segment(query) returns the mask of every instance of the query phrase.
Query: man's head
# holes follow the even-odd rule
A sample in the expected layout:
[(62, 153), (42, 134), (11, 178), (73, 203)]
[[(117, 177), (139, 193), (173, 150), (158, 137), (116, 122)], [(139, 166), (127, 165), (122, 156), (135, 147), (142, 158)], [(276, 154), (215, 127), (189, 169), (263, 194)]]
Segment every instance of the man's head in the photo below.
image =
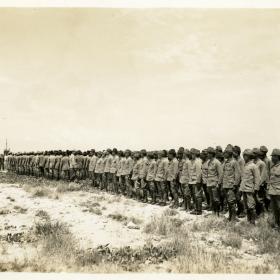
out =
[(233, 154), (233, 150), (232, 145), (228, 145), (225, 150), (223, 155), (225, 159), (227, 159), (231, 158)]
[(142, 157), (146, 157), (147, 155), (147, 151), (144, 149), (142, 149), (140, 153), (141, 158)]
[(247, 162), (248, 162), (254, 158), (254, 155), (252, 150), (250, 149), (245, 149), (243, 153), (243, 157), (246, 163)]
[(117, 155), (118, 151), (116, 148), (113, 148), (112, 153), (113, 156)]
[(253, 148), (252, 153), (253, 151), (254, 158), (256, 159), (260, 158), (261, 154), (260, 149), (258, 148)]
[(280, 162), (280, 149), (275, 149), (277, 148), (273, 149), (271, 156), (271, 161), (272, 159), (273, 164), (276, 164)]
[(207, 155), (209, 160), (210, 158), (210, 160), (214, 158), (216, 153), (215, 149), (212, 147), (208, 147), (207, 150)]
[(261, 159), (265, 159), (267, 154), (268, 150), (266, 146), (261, 146), (260, 149), (260, 157)]
[(168, 152), (168, 159), (171, 160), (175, 158), (176, 157), (176, 153), (174, 149), (170, 149)]

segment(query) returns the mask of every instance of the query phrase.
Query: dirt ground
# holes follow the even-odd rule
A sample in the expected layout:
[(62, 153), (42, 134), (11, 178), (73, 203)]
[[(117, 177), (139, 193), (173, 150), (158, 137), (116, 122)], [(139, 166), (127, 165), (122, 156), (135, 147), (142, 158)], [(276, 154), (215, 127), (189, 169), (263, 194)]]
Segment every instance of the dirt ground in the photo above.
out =
[[(168, 206), (165, 207), (143, 203), (118, 195), (106, 193), (89, 187), (75, 191), (58, 191), (58, 186), (44, 186), (41, 194), (37, 189), (42, 187), (42, 182), (38, 181), (38, 186), (34, 185), (34, 180), (30, 183), (28, 179), (22, 180), (17, 177), (10, 178), (8, 174), (1, 172), (0, 189), (0, 236), (1, 240), (0, 253), (0, 263), (5, 264), (14, 261), (19, 261), (34, 257), (38, 254), (39, 247), (26, 237), (30, 236), (30, 230), (37, 223), (41, 221), (40, 211), (48, 214), (51, 221), (58, 221), (67, 225), (77, 240), (81, 249), (88, 250), (101, 246), (107, 246), (112, 249), (128, 246), (132, 248), (142, 248), (147, 243), (157, 246), (173, 239), (176, 234), (176, 230), (169, 229), (169, 234), (162, 224), (155, 230), (148, 230), (156, 223), (168, 215), (184, 226), (188, 238), (206, 254), (220, 254), (230, 256), (229, 264), (233, 263), (241, 268), (232, 270), (235, 272), (266, 272), (279, 273), (279, 266), (272, 264), (271, 259), (275, 260), (275, 255), (270, 255), (267, 251), (261, 252), (258, 247), (258, 241), (250, 237), (243, 238), (238, 232), (232, 244), (225, 242), (225, 236), (231, 232), (218, 227), (225, 224), (226, 215), (215, 219), (210, 212), (204, 211), (203, 216), (195, 216), (180, 210), (170, 211)], [(141, 271), (172, 272), (200, 272), (200, 268), (193, 269), (180, 268), (183, 264), (177, 264), (181, 257), (175, 256), (156, 265), (148, 261), (143, 264)], [(244, 220), (238, 223), (244, 223), (244, 227), (248, 226)]]

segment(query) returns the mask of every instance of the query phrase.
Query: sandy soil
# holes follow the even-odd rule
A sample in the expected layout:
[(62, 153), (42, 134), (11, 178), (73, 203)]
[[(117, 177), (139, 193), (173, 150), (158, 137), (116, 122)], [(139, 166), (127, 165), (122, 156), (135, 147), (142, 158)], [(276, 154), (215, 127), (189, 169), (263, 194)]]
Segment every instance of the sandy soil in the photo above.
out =
[[(22, 233), (26, 234), (35, 222), (41, 219), (35, 215), (39, 210), (43, 210), (47, 212), (51, 218), (51, 220), (63, 222), (68, 224), (73, 234), (79, 241), (81, 247), (85, 249), (97, 247), (99, 245), (109, 244), (112, 248), (128, 246), (135, 247), (141, 247), (148, 241), (156, 244), (166, 241), (166, 237), (147, 234), (143, 231), (145, 224), (149, 222), (153, 216), (160, 216), (168, 207), (146, 204), (122, 196), (118, 196), (97, 190), (87, 191), (77, 191), (60, 193), (57, 199), (45, 196), (41, 197), (34, 197), (30, 191), (27, 192), (23, 186), (16, 184), (8, 184), (0, 183), (0, 234), (1, 240), (0, 253), (0, 262), (7, 261), (16, 258), (20, 259), (37, 252), (35, 248), (27, 243), (6, 242), (5, 239), (8, 234)], [(266, 255), (257, 255), (255, 243), (243, 239), (242, 248), (235, 252), (237, 263), (249, 265), (258, 263), (261, 264), (266, 259)], [(199, 241), (200, 245), (211, 248), (218, 249), (222, 247), (221, 242), (221, 236), (218, 234), (205, 234), (205, 232), (192, 232), (192, 237)], [(204, 211), (204, 216), (195, 216), (178, 209), (176, 217), (182, 220), (187, 225), (204, 220), (211, 216), (210, 212)], [(126, 221), (120, 221), (112, 219), (111, 215), (117, 214), (126, 218)], [(224, 247), (223, 250), (231, 251), (232, 247)], [(136, 228), (128, 228), (132, 221)]]

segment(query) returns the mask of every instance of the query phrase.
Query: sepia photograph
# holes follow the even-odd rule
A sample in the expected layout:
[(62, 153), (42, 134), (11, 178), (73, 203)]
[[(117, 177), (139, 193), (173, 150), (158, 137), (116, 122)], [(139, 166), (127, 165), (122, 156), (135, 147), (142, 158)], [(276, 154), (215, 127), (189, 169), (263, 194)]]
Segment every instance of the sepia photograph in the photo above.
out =
[(280, 82), (280, 10), (276, 8), (132, 7), (90, 7), (0, 7), (0, 273), (1, 280), (7, 272), (72, 273), (94, 274), (147, 273), (174, 275), (178, 274), (280, 274), (280, 132), (279, 128)]

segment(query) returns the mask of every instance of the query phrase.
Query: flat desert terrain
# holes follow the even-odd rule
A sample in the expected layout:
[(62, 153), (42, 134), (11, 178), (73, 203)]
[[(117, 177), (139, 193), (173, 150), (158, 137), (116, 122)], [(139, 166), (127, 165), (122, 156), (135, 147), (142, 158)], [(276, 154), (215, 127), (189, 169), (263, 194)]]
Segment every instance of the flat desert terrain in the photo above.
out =
[(88, 181), (78, 182), (71, 182), (53, 181), (22, 176), (1, 172), (0, 180), (0, 271), (78, 272), (98, 272), (102, 273), (123, 272), (213, 273), (280, 273), (280, 239), (279, 233), (272, 231), (268, 225), (267, 220), (271, 217), (267, 216), (258, 219), (256, 226), (249, 225), (245, 218), (236, 223), (227, 222), (227, 215), (213, 216), (211, 212), (205, 211), (202, 216), (194, 216), (180, 209), (176, 210), (161, 206), (142, 203), (122, 196), (103, 192), (90, 186)]

